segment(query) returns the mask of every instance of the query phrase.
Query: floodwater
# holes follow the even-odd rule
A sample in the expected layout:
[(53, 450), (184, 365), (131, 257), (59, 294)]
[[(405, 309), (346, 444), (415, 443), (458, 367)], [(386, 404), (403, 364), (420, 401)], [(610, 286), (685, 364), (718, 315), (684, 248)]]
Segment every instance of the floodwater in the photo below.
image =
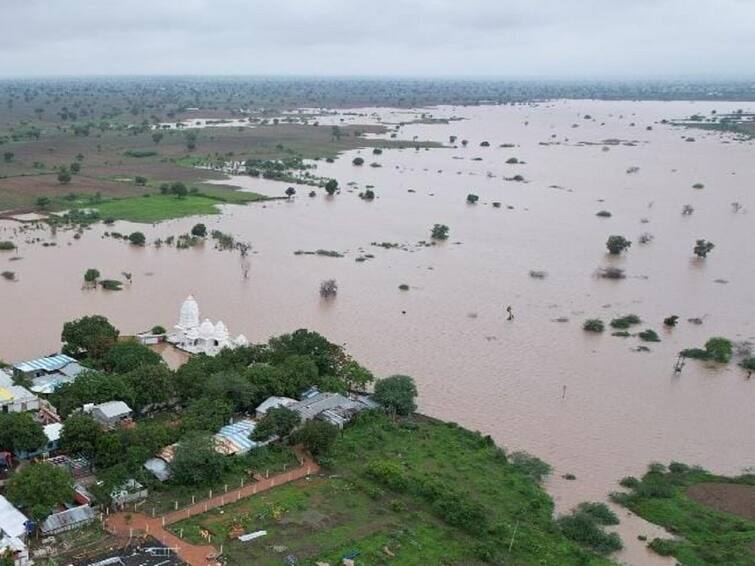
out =
[[(733, 475), (755, 464), (755, 383), (734, 363), (720, 368), (689, 360), (679, 376), (672, 373), (678, 351), (722, 334), (735, 340), (755, 340), (755, 306), (752, 299), (755, 249), (754, 146), (715, 134), (663, 125), (659, 120), (738, 108), (738, 103), (558, 101), (537, 106), (442, 108), (430, 110), (434, 116), (464, 116), (463, 122), (403, 125), (397, 137), (446, 142), (451, 134), (470, 141), (467, 148), (349, 152), (332, 164), (318, 162), (318, 174), (373, 187), (379, 198), (368, 203), (346, 189), (334, 197), (308, 197), (309, 187), (298, 187), (294, 200), (224, 208), (223, 214), (200, 219), (211, 229), (220, 229), (254, 244), (248, 280), (243, 278), (238, 253), (214, 250), (211, 243), (189, 250), (138, 248), (100, 236), (106, 227), (97, 226), (75, 241), (71, 232), (30, 233), (58, 243), (54, 248), (21, 243), (20, 262), (0, 251), (0, 270), (16, 270), (18, 282), (0, 281), (0, 356), (13, 361), (55, 351), (63, 322), (88, 313), (103, 313), (126, 333), (175, 324), (180, 303), (190, 293), (197, 297), (203, 316), (223, 320), (233, 334), (243, 333), (254, 342), (304, 326), (322, 332), (378, 374), (407, 373), (418, 381), (421, 411), (489, 434), (511, 450), (527, 450), (555, 467), (547, 486), (562, 513), (582, 500), (604, 500), (624, 475), (641, 475), (649, 462), (677, 460)], [(592, 317), (610, 318), (634, 312), (662, 336), (647, 352), (634, 351), (640, 340), (584, 333), (581, 322)], [(669, 564), (646, 550), (636, 535), (656, 536), (659, 531), (619, 509), (626, 548), (617, 558), (632, 564)], [(132, 271), (134, 281), (121, 292), (82, 290), (82, 276), (87, 267), (96, 267), (108, 278)], [(126, 233), (141, 228), (149, 239), (187, 232), (198, 217), (148, 226), (119, 223), (113, 229)], [(623, 234), (635, 242), (619, 259), (606, 256), (605, 241), (610, 234)], [(245, 177), (231, 181), (258, 192), (281, 195), (286, 185)], [(436, 222), (450, 226), (450, 240), (432, 247), (418, 246)], [(597, 266), (624, 267), (628, 278), (615, 282), (594, 277)], [(693, 260), (692, 247), (699, 237), (717, 244), (706, 260)], [(319, 283), (334, 277), (340, 286), (334, 301), (319, 299)], [(293, 251), (319, 249), (342, 251), (344, 258), (295, 255)], [(0, 240), (12, 237), (18, 223), (0, 224)], [(662, 319), (676, 313), (681, 321), (672, 331), (663, 328)], [(603, 149), (602, 140), (612, 138), (635, 142)], [(404, 243), (404, 250), (370, 246), (370, 242)], [(481, 196), (478, 205), (465, 204), (468, 192)], [(655, 236), (645, 246), (636, 240), (645, 231)], [(350, 164), (356, 153), (366, 158), (362, 168)], [(545, 279), (530, 278), (530, 270), (548, 271)], [(680, 214), (685, 203), (695, 207), (692, 216)], [(528, 182), (505, 181), (518, 173)], [(354, 260), (365, 253), (375, 256), (361, 263)], [(744, 207), (735, 213), (730, 203), (737, 201)], [(527, 163), (505, 164), (511, 156)], [(605, 208), (612, 218), (594, 215)], [(510, 304), (515, 318), (506, 320)]]

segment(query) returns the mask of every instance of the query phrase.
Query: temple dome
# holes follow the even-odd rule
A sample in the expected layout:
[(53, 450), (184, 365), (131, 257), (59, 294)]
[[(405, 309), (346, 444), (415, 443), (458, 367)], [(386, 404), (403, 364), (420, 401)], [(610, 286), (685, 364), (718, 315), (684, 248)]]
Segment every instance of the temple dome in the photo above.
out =
[(190, 294), (182, 304), (180, 309), (178, 326), (184, 329), (187, 329), (199, 326), (199, 309), (197, 301)]
[(215, 335), (215, 327), (209, 319), (205, 319), (199, 327), (198, 331), (198, 335), (200, 339), (205, 340), (209, 340), (214, 339)]

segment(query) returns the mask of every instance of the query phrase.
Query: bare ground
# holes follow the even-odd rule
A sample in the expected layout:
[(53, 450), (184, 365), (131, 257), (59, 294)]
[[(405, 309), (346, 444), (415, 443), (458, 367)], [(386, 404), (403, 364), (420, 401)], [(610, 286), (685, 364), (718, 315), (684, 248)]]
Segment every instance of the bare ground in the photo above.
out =
[(693, 500), (718, 511), (733, 514), (748, 520), (755, 520), (755, 486), (739, 484), (717, 483), (710, 482), (697, 484), (688, 488), (686, 495)]

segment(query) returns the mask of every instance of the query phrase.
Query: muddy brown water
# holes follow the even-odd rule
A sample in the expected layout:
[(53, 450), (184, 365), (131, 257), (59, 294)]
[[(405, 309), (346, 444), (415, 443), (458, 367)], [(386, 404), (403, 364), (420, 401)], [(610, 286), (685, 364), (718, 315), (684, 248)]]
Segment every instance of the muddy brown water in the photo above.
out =
[[(555, 466), (547, 486), (561, 512), (584, 500), (604, 500), (623, 475), (640, 475), (649, 462), (679, 460), (731, 475), (755, 464), (755, 382), (733, 363), (719, 368), (690, 360), (678, 376), (672, 371), (679, 349), (702, 345), (710, 335), (755, 340), (753, 289), (755, 248), (754, 145), (711, 133), (658, 124), (661, 119), (739, 108), (739, 103), (558, 102), (536, 106), (431, 109), (435, 116), (464, 116), (463, 122), (402, 126), (399, 137), (447, 141), (450, 134), (469, 141), (468, 148), (347, 153), (331, 165), (320, 161), (317, 173), (374, 187), (379, 198), (367, 203), (346, 190), (334, 198), (306, 196), (310, 188), (300, 186), (294, 200), (242, 207), (226, 206), (221, 215), (171, 221), (152, 226), (117, 223), (118, 232), (142, 229), (150, 239), (183, 233), (199, 220), (254, 244), (249, 278), (244, 280), (237, 253), (216, 251), (210, 243), (189, 250), (136, 248), (100, 236), (107, 228), (98, 225), (76, 241), (70, 232), (36, 233), (58, 246), (25, 245), (12, 222), (0, 223), (0, 239), (17, 239), (23, 260), (11, 261), (12, 253), (0, 252), (0, 270), (15, 270), (18, 282), (0, 281), (0, 357), (13, 361), (56, 351), (63, 322), (88, 313), (103, 313), (126, 333), (175, 324), (181, 300), (190, 293), (196, 296), (203, 314), (256, 342), (301, 327), (319, 330), (381, 376), (405, 372), (418, 380), (421, 411), (489, 434), (511, 450), (527, 450)], [(610, 318), (634, 312), (661, 335), (662, 342), (647, 344), (651, 352), (636, 352), (639, 339), (586, 334), (581, 323), (588, 317)], [(626, 549), (616, 557), (631, 564), (669, 563), (646, 551), (636, 535), (656, 536), (661, 531), (619, 510)], [(82, 290), (82, 275), (87, 267), (96, 267), (108, 278), (132, 271), (133, 283), (120, 292)], [(604, 244), (609, 234), (622, 234), (635, 241), (626, 255), (609, 259)], [(437, 221), (450, 226), (450, 240), (433, 247), (417, 247)], [(280, 195), (287, 185), (244, 177), (232, 181), (259, 192)], [(623, 267), (629, 277), (619, 282), (594, 277), (598, 265)], [(707, 238), (717, 245), (705, 261), (693, 260), (692, 249), (696, 238)], [(326, 278), (336, 278), (340, 288), (336, 300), (321, 301), (317, 287)], [(342, 251), (344, 258), (294, 255), (293, 251), (319, 249)], [(679, 314), (679, 326), (670, 331), (661, 326), (664, 316)], [(603, 151), (602, 139), (636, 141)], [(372, 241), (406, 244), (405, 250), (369, 246)], [(636, 242), (643, 231), (655, 235), (650, 245)], [(477, 206), (464, 203), (468, 192), (481, 196)], [(547, 270), (546, 279), (530, 278), (529, 270)], [(680, 214), (685, 203), (696, 208), (691, 217)], [(363, 167), (350, 164), (357, 153), (366, 159)], [(527, 162), (522, 165), (504, 164), (510, 156)], [(529, 182), (503, 181), (519, 173)], [(613, 214), (607, 219), (594, 216), (602, 208)], [(375, 254), (373, 259), (355, 262), (363, 253)], [(739, 213), (731, 211), (734, 200), (744, 205)], [(506, 306), (511, 305), (515, 319), (507, 321)], [(701, 326), (686, 320), (701, 317)]]

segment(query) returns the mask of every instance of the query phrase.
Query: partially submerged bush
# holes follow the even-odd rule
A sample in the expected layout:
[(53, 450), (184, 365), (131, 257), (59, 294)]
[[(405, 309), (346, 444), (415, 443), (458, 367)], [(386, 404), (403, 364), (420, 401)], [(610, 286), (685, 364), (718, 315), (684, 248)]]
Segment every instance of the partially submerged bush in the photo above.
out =
[(610, 218), (612, 215), (612, 213), (606, 210), (602, 210), (598, 212), (597, 211), (596, 216), (606, 218)]
[(16, 249), (16, 245), (13, 242), (9, 241), (0, 241), (0, 251), (11, 251)]
[(603, 267), (599, 267), (596, 272), (597, 277), (601, 278), (618, 280), (619, 279), (623, 279), (626, 277), (624, 269), (616, 267), (610, 266)]
[(471, 193), (467, 195), (466, 199), (467, 203), (472, 204), (476, 204), (479, 199), (479, 196)]
[(602, 525), (619, 525), (619, 520), (617, 516), (605, 503), (593, 502), (582, 502), (577, 506), (577, 511), (587, 513), (596, 519), (596, 521)]
[(674, 327), (677, 325), (679, 317), (676, 315), (672, 315), (666, 318), (665, 318), (663, 322), (665, 326), (670, 327)]
[(733, 353), (733, 345), (731, 341), (725, 338), (719, 337), (712, 337), (706, 343), (704, 349), (696, 348), (685, 349), (679, 354), (685, 357), (702, 360), (709, 360), (721, 363), (727, 363), (731, 360)]
[(449, 232), (449, 227), (443, 224), (434, 224), (431, 231), (431, 238), (435, 240), (447, 240)]
[(584, 331), (599, 333), (604, 331), (604, 324), (602, 320), (598, 319), (589, 319), (584, 322), (583, 327)]
[(320, 286), (320, 293), (321, 297), (325, 298), (329, 298), (337, 296), (338, 287), (337, 283), (335, 279), (329, 279), (322, 282)]
[(661, 341), (659, 336), (653, 329), (647, 329), (637, 334), (641, 340), (648, 342), (659, 342)]
[(538, 483), (542, 481), (551, 471), (551, 466), (542, 460), (524, 451), (517, 451), (510, 454), (508, 458), (510, 464), (518, 471), (530, 477)]
[(607, 533), (602, 529), (600, 521), (593, 515), (578, 508), (573, 510), (571, 514), (559, 517), (557, 523), (562, 533), (568, 538), (600, 554), (608, 554), (622, 549), (623, 545), (618, 534), (614, 533)]
[(623, 317), (613, 319), (610, 324), (612, 328), (621, 329), (626, 329), (633, 325), (641, 323), (641, 319), (637, 315), (633, 314), (630, 314)]
[(547, 272), (542, 270), (530, 270), (529, 275), (531, 278), (540, 279), (545, 279), (547, 276)]

